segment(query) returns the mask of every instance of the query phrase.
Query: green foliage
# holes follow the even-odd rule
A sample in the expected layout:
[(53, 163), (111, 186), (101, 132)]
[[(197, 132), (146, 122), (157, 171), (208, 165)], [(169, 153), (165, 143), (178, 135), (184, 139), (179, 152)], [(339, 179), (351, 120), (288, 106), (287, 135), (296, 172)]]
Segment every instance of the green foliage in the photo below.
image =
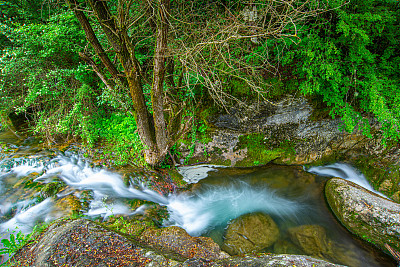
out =
[(96, 110), (95, 104), (96, 96), (94, 89), (96, 85), (96, 79), (86, 70), (86, 66), (79, 63), (78, 52), (85, 46), (85, 38), (78, 22), (71, 12), (65, 12), (49, 17), (47, 23), (39, 23), (21, 24), (17, 22), (6, 24), (0, 24), (3, 31), (12, 43), (12, 47), (4, 49), (0, 55), (0, 96), (3, 100), (0, 104), (0, 112), (3, 122), (9, 113), (32, 113), (36, 126), (35, 131), (44, 134), (48, 137), (58, 134), (64, 134), (83, 135), (87, 132), (89, 115)]
[(96, 140), (98, 139), (102, 140), (104, 145), (105, 145), (104, 156), (113, 160), (113, 164), (119, 166), (131, 163), (129, 164), (141, 165), (145, 164), (142, 152), (144, 149), (139, 136), (137, 132), (137, 128), (134, 117), (131, 115), (127, 115), (120, 113), (113, 113), (110, 117), (106, 118), (102, 117), (97, 118), (93, 123), (93, 127), (91, 130), (92, 139), (87, 142), (93, 145)]
[[(48, 226), (48, 224), (38, 224), (33, 228), (32, 232), (28, 234), (23, 234), (20, 230), (19, 232), (15, 232), (15, 231), (11, 233), (10, 234), (8, 238), (1, 239), (1, 243), (3, 244), (3, 248), (0, 249), (0, 255), (5, 255), (5, 254), (9, 257), (11, 257), (16, 252), (24, 246), (34, 240), (34, 238), (44, 231)], [(1, 266), (8, 266), (8, 262), (6, 262), (0, 265)]]
[(373, 115), (381, 125), (381, 134), (385, 140), (399, 140), (400, 136), (400, 71), (399, 67), (400, 57), (398, 42), (400, 35), (400, 16), (398, 6), (392, 1), (371, 0), (367, 1), (352, 0), (350, 4), (331, 11), (327, 19), (322, 18), (304, 28), (301, 34), (301, 43), (286, 54), (283, 63), (296, 65), (295, 73), (301, 80), (300, 89), (303, 94), (320, 95), (331, 109), (331, 116), (341, 116), (345, 131), (352, 132), (359, 128), (367, 136), (371, 136), (370, 122), (366, 118), (367, 114)]

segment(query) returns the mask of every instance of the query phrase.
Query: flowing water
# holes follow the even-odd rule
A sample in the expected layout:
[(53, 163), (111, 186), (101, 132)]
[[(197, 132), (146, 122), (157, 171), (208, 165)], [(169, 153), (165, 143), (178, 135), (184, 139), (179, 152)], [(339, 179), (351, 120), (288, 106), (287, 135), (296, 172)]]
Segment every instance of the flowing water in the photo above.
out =
[[(55, 204), (59, 200), (72, 195), (89, 203), (83, 212), (89, 217), (101, 217), (105, 219), (109, 216), (118, 214), (131, 215), (142, 214), (147, 207), (146, 205), (133, 210), (125, 200), (138, 199), (150, 201), (166, 207), (169, 213), (169, 220), (163, 223), (167, 225), (178, 225), (194, 236), (211, 236), (217, 243), (222, 244), (224, 231), (231, 220), (248, 213), (260, 212), (270, 215), (279, 226), (281, 238), (265, 252), (284, 253), (302, 253), (301, 249), (295, 247), (287, 232), (299, 225), (320, 225), (327, 230), (323, 242), (333, 244), (329, 252), (325, 253), (329, 260), (352, 266), (394, 266), (394, 263), (380, 252), (354, 238), (334, 220), (325, 203), (322, 191), (323, 185), (327, 178), (322, 176), (336, 176), (353, 179), (353, 182), (364, 183), (363, 186), (370, 186), (361, 173), (350, 166), (337, 164), (330, 166), (312, 168), (307, 171), (319, 174), (316, 176), (296, 167), (285, 167), (273, 165), (257, 168), (242, 169), (207, 167), (208, 175), (200, 174), (196, 176), (202, 178), (190, 192), (166, 195), (148, 188), (142, 182), (144, 177), (133, 177), (128, 183), (124, 182), (121, 174), (93, 166), (82, 158), (71, 152), (62, 153), (40, 149), (29, 140), (22, 143), (10, 134), (3, 132), (0, 136), (0, 141), (7, 144), (11, 151), (0, 148), (0, 230), (4, 238), (12, 231), (30, 232), (37, 222), (49, 222), (65, 215), (63, 211), (58, 209)], [(33, 190), (36, 184), (62, 183), (65, 189), (55, 197), (47, 197)], [(24, 188), (18, 186), (21, 181), (33, 179), (31, 188), (25, 184)], [(196, 166), (185, 170), (196, 170)], [(90, 198), (82, 192), (89, 192)]]

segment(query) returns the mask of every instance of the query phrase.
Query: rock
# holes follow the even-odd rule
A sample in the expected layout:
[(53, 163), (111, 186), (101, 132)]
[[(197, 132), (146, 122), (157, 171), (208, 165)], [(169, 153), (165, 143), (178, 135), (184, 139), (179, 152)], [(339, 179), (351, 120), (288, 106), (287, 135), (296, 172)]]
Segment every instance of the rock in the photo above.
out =
[(327, 239), (326, 231), (322, 226), (318, 225), (300, 225), (302, 226), (295, 227), (288, 229), (289, 236), (293, 243), (302, 249), (306, 254), (314, 256), (321, 258), (325, 258), (324, 255), (328, 255), (332, 254), (331, 250), (332, 246), (331, 242)]
[(118, 234), (110, 231), (90, 221), (82, 219), (71, 221), (59, 221), (50, 226), (45, 233), (38, 237), (37, 242), (31, 243), (24, 247), (12, 258), (11, 263), (15, 263), (19, 266), (38, 266), (42, 267), (69, 266), (164, 266), (168, 264), (168, 259), (161, 255), (141, 247), (137, 244)]
[[(225, 266), (301, 266), (338, 267), (340, 266), (325, 261), (312, 258), (308, 256), (292, 255), (286, 255), (260, 254), (256, 256), (244, 256), (232, 258), (222, 258), (213, 260), (194, 257), (190, 259), (174, 260), (156, 250), (149, 249), (135, 241), (122, 236), (114, 232), (104, 228), (93, 222), (83, 219), (76, 220), (59, 220), (52, 225), (33, 242), (27, 245), (17, 252), (11, 260), (8, 266), (17, 266), (21, 267), (26, 266), (48, 267), (65, 266), (113, 266), (172, 267)], [(164, 229), (164, 232), (182, 232), (176, 226), (170, 230)]]
[(191, 237), (183, 228), (175, 226), (158, 229), (149, 229), (143, 232), (140, 237), (141, 241), (148, 245), (154, 249), (162, 251), (163, 253), (172, 254), (176, 254), (184, 258), (201, 258), (207, 260), (217, 259), (226, 257), (227, 255), (221, 251), (219, 246), (209, 237)]
[(274, 244), (277, 240), (279, 236), (279, 230), (276, 224), (270, 216), (260, 213), (248, 214), (241, 216), (230, 223), (226, 231), (224, 238), (224, 242), (222, 249), (229, 253), (231, 255), (244, 254), (254, 252), (258, 252)]
[(325, 187), (325, 194), (330, 207), (336, 216), (347, 229), (361, 238), (375, 245), (381, 249), (387, 251), (383, 244), (388, 243), (395, 251), (400, 251), (400, 204), (394, 202), (379, 196), (349, 181), (338, 178), (332, 178), (327, 183)]
[(277, 254), (303, 254), (304, 252), (302, 250), (292, 243), (288, 241), (284, 240), (279, 240), (274, 244), (273, 248), (273, 252)]
[[(316, 259), (308, 256), (300, 255), (289, 255), (291, 254), (283, 255), (265, 254), (261, 254), (256, 256), (233, 257), (226, 259), (220, 260), (208, 266), (228, 266), (251, 267), (267, 266), (280, 267), (296, 266), (301, 267), (338, 267), (344, 265), (339, 265), (327, 262), (327, 261)], [(205, 266), (203, 265), (193, 265), (196, 266)], [(186, 264), (182, 266), (187, 266)]]
[(392, 189), (393, 188), (393, 184), (391, 180), (389, 179), (385, 179), (380, 185), (378, 190), (382, 192), (390, 192)]
[(65, 197), (57, 200), (56, 200), (52, 211), (51, 214), (54, 218), (59, 218), (63, 216), (71, 216), (75, 213), (80, 211), (82, 207), (81, 203), (77, 197), (72, 195), (69, 195)]
[(334, 242), (328, 238), (326, 233), (326, 229), (319, 225), (303, 225), (301, 226), (295, 227), (288, 229), (289, 235), (293, 243), (297, 245), (305, 253), (313, 257), (329, 260), (330, 261), (344, 264), (348, 266), (355, 267), (360, 266), (360, 262), (357, 255), (353, 251), (350, 247), (345, 247), (342, 245)]
[(392, 200), (398, 203), (400, 202), (400, 191), (396, 191), (391, 197)]
[[(242, 139), (254, 133), (263, 134), (263, 143), (258, 144), (264, 154), (272, 153), (268, 159), (285, 164), (308, 164), (332, 155), (339, 151), (344, 151), (361, 147), (365, 148), (366, 141), (360, 131), (353, 134), (348, 134), (340, 130), (341, 118), (333, 119), (315, 120), (311, 119), (313, 108), (304, 96), (294, 98), (289, 96), (281, 101), (273, 104), (267, 101), (262, 101), (256, 104), (240, 105), (233, 108), (226, 114), (220, 114), (210, 118), (207, 124), (211, 126), (207, 136), (210, 141), (203, 144), (198, 142), (193, 152), (186, 147), (181, 150), (183, 158), (189, 155), (193, 156), (193, 162), (215, 163), (233, 166), (244, 166), (255, 165), (259, 159), (254, 159), (251, 148), (253, 144), (243, 144)], [(262, 164), (269, 163), (263, 161)]]

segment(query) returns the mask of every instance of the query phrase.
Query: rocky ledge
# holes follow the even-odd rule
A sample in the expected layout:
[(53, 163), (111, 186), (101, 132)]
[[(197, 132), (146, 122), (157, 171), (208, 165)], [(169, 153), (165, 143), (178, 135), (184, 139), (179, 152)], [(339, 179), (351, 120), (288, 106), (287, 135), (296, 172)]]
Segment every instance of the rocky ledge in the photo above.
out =
[[(181, 243), (179, 236), (173, 238), (167, 234), (168, 243), (174, 243), (174, 245), (163, 248), (162, 242), (144, 244), (140, 240), (111, 231), (93, 222), (83, 219), (58, 221), (51, 226), (33, 242), (24, 247), (11, 259), (10, 266), (52, 267), (61, 266), (174, 266), (194, 266), (301, 266), (327, 266), (331, 267), (340, 266), (321, 260), (299, 255), (279, 255), (269, 254), (247, 255), (239, 257), (229, 257), (224, 252), (212, 250), (214, 254), (203, 255), (197, 252), (204, 249), (204, 242), (198, 242), (197, 246), (193, 248), (193, 254), (182, 255), (178, 252), (186, 245)], [(210, 245), (210, 240), (206, 246), (207, 251), (210, 246), (218, 247)], [(176, 253), (170, 251), (175, 247)], [(169, 251), (165, 255), (162, 251)]]
[(361, 238), (372, 243), (384, 251), (386, 250), (385, 243), (394, 249), (400, 251), (400, 204), (394, 202), (388, 199), (384, 198), (349, 181), (338, 178), (332, 178), (327, 183), (325, 189), (326, 198), (333, 212), (340, 221), (347, 229)]

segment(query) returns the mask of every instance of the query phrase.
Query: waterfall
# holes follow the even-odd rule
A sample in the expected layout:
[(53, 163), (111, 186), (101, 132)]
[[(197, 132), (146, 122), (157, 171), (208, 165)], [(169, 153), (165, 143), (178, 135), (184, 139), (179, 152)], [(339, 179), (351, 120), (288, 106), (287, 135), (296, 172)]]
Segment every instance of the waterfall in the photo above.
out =
[(359, 185), (364, 188), (377, 194), (383, 197), (387, 198), (386, 196), (379, 192), (373, 189), (373, 187), (369, 183), (364, 175), (358, 170), (352, 166), (348, 164), (344, 163), (335, 163), (330, 165), (311, 167), (305, 170), (309, 172), (317, 175), (329, 177), (338, 177), (352, 182)]

